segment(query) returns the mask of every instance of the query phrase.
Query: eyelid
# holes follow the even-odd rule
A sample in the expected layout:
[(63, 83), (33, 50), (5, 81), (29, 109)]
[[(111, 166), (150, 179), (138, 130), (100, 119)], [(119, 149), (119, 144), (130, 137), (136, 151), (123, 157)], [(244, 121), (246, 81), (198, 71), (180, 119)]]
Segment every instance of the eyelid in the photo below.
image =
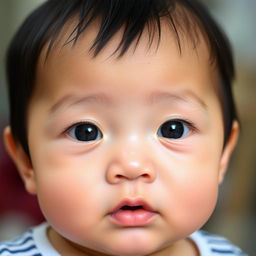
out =
[(164, 124), (166, 122), (170, 121), (174, 121), (181, 122), (186, 125), (193, 131), (198, 132), (199, 130), (193, 121), (190, 120), (186, 118), (182, 117), (173, 117), (175, 118), (170, 118), (165, 120), (162, 124)]
[[(67, 126), (62, 130), (61, 135), (72, 140), (76, 141), (76, 142), (85, 144), (86, 143), (93, 143), (101, 141), (103, 137), (103, 134), (102, 129), (101, 129), (99, 124), (95, 121), (90, 119), (86, 119), (84, 120), (76, 121)], [(98, 140), (86, 141), (80, 141), (73, 138), (69, 133), (75, 126), (83, 125), (81, 124), (90, 124), (94, 125), (98, 128), (100, 135), (101, 133), (101, 138), (97, 139)]]
[(66, 134), (69, 130), (75, 126), (88, 123), (97, 126), (98, 129), (103, 133), (101, 128), (99, 124), (93, 120), (87, 119), (79, 121), (75, 121), (68, 125), (63, 129), (61, 133), (64, 134)]
[[(68, 129), (66, 130), (65, 135), (72, 139), (73, 140), (77, 142), (86, 143), (95, 143), (96, 141), (100, 141), (103, 137), (103, 135), (101, 131), (98, 126), (94, 124), (91, 122), (81, 122), (73, 125)], [(82, 125), (87, 125), (87, 129), (89, 127), (95, 127), (92, 129), (97, 129), (97, 130), (96, 134), (93, 134), (94, 136), (90, 138), (91, 137), (87, 138), (82, 136), (82, 138), (80, 137), (79, 139), (79, 135), (76, 134), (75, 129), (79, 127), (80, 126), (84, 126)], [(88, 135), (90, 136), (91, 135), (87, 134)]]
[[(157, 133), (158, 137), (164, 140), (171, 141), (178, 141), (186, 138), (195, 133), (198, 133), (199, 131), (199, 130), (195, 124), (190, 120), (186, 118), (180, 117), (172, 117), (174, 118), (169, 118), (164, 121), (158, 128)], [(160, 135), (159, 132), (160, 131), (162, 126), (168, 122), (179, 122), (186, 126), (186, 129), (188, 129), (188, 133), (185, 135), (178, 138), (170, 138), (163, 136)]]

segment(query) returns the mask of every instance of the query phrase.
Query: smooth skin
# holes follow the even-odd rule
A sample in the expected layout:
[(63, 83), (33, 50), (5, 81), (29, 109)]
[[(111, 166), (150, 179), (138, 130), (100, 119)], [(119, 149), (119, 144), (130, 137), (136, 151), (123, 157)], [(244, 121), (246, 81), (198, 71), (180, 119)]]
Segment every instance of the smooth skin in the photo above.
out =
[[(30, 161), (12, 135), (11, 129), (7, 127), (4, 134), (7, 149), (17, 165), (28, 192), (37, 195), (42, 212), (51, 226), (48, 232), (48, 237), (55, 248), (63, 255), (117, 255), (128, 256), (149, 255), (154, 256), (199, 255), (198, 248), (186, 237), (201, 227), (208, 219), (215, 208), (219, 186), (225, 174), (230, 156), (235, 146), (238, 134), (238, 123), (234, 122), (230, 138), (223, 151), (224, 132), (222, 111), (217, 91), (219, 80), (214, 66), (210, 64), (208, 47), (201, 36), (196, 49), (191, 45), (188, 37), (182, 36), (182, 55), (178, 50), (177, 44), (169, 27), (163, 23), (161, 41), (157, 50), (155, 43), (149, 50), (147, 32), (144, 33), (136, 50), (132, 46), (123, 57), (110, 56), (116, 48), (121, 38), (118, 33), (96, 58), (91, 57), (88, 50), (96, 34), (97, 26), (92, 26), (74, 47), (68, 46), (60, 47), (66, 35), (62, 34), (45, 64), (43, 52), (38, 64), (36, 87), (28, 109), (28, 141), (31, 157)], [(124, 198), (137, 198), (145, 200), (157, 212), (149, 224), (136, 227), (124, 227), (114, 224), (109, 213)], [(80, 141), (74, 136), (77, 123), (89, 122), (97, 126), (100, 131), (96, 139), (88, 142)], [(184, 125), (184, 136), (178, 139), (164, 138), (158, 130), (167, 120), (178, 120)]]

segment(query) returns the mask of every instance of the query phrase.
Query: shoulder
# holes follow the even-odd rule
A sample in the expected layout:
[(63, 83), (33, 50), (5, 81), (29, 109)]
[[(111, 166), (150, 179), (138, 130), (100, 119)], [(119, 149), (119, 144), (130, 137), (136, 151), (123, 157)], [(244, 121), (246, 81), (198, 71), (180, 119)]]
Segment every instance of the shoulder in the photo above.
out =
[(28, 255), (41, 256), (41, 255), (38, 251), (33, 238), (33, 229), (30, 229), (26, 231), (26, 232), (19, 236), (13, 239), (6, 241), (0, 242), (0, 255), (3, 256), (9, 256), (13, 255), (26, 256)]
[(228, 256), (249, 256), (245, 253), (239, 248), (233, 244), (227, 239), (221, 236), (219, 236), (200, 230), (190, 235), (190, 239), (194, 241), (198, 248), (201, 256), (219, 256), (223, 255)]

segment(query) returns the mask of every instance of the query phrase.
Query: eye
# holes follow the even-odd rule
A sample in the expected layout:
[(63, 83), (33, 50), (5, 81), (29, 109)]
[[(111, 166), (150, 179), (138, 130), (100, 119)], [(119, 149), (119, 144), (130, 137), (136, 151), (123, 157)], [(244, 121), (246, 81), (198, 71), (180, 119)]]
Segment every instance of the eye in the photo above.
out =
[(158, 130), (157, 133), (158, 136), (170, 139), (179, 139), (189, 134), (190, 130), (190, 126), (192, 126), (192, 124), (190, 124), (186, 121), (178, 120), (169, 120), (162, 124)]
[(72, 138), (79, 141), (92, 141), (101, 139), (103, 136), (101, 132), (97, 126), (91, 123), (87, 122), (83, 123), (81, 123), (73, 125), (72, 127), (68, 129), (67, 134)]

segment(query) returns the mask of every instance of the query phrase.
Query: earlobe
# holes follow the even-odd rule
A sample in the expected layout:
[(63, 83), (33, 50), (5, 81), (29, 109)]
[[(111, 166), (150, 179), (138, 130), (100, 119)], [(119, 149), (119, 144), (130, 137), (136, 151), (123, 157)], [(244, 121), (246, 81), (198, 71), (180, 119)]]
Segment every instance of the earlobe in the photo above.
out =
[(25, 185), (27, 191), (32, 194), (36, 194), (36, 187), (35, 176), (34, 171), (32, 167), (31, 162), (28, 157), (25, 153), (21, 145), (15, 141), (10, 126), (7, 126), (4, 131), (4, 138), (5, 146), (10, 156), (16, 165), (16, 166)]
[(229, 139), (228, 140), (225, 147), (221, 157), (219, 173), (219, 183), (220, 185), (223, 181), (229, 162), (231, 156), (237, 143), (239, 135), (239, 125), (237, 120), (233, 121), (232, 128)]

